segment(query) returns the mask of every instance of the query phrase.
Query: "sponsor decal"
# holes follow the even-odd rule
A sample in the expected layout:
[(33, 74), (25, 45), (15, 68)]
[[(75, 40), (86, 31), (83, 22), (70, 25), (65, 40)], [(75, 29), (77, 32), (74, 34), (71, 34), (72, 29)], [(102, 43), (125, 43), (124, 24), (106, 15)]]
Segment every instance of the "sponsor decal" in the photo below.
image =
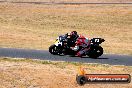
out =
[(86, 74), (85, 69), (84, 71), (85, 68), (80, 67), (79, 70), (79, 72), (76, 77), (76, 80), (79, 85), (83, 85), (87, 83), (130, 83), (131, 81), (131, 75), (129, 74)]

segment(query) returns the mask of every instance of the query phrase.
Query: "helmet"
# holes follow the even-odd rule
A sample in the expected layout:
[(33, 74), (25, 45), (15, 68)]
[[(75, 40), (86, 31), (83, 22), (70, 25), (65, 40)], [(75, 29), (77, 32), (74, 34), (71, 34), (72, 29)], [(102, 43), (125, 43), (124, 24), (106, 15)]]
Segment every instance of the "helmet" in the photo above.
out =
[(77, 35), (77, 32), (75, 31), (73, 31), (69, 34)]
[(72, 31), (70, 34), (70, 38), (74, 38), (73, 39), (77, 37), (78, 37), (78, 35), (76, 31)]

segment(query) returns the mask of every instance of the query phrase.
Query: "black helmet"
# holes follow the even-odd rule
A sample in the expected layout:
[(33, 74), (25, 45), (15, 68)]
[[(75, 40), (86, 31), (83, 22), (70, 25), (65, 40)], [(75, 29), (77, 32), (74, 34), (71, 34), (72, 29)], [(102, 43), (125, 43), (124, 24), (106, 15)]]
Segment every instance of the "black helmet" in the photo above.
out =
[(70, 34), (70, 38), (75, 39), (79, 36), (78, 35), (76, 31), (72, 31)]
[(75, 31), (73, 31), (69, 34), (73, 35), (77, 35), (77, 32)]
[(73, 31), (69, 34), (72, 36), (73, 35), (77, 35), (77, 32), (75, 31)]

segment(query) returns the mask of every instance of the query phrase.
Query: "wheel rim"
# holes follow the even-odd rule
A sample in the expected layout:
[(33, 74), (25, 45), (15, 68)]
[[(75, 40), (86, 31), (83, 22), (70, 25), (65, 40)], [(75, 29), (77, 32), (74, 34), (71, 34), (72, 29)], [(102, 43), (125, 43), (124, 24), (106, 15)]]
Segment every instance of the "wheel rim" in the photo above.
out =
[(56, 47), (54, 47), (53, 52), (56, 53)]
[(103, 50), (104, 49), (100, 48), (98, 50), (97, 48), (97, 53), (99, 56), (103, 54)]

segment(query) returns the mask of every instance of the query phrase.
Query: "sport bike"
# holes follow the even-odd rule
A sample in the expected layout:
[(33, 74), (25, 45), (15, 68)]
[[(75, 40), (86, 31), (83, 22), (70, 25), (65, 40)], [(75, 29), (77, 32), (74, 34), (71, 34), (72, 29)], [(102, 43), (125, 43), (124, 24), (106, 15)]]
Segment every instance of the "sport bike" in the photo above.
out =
[[(81, 46), (78, 51), (73, 51), (70, 47), (74, 47), (75, 46), (75, 42), (72, 41), (71, 42), (69, 38), (63, 35), (62, 35), (58, 37), (54, 43), (55, 44), (52, 44), (49, 48), (49, 52), (54, 55), (63, 55), (61, 54), (65, 55), (68, 55), (75, 56), (77, 52), (83, 48)], [(88, 51), (83, 54), (83, 56), (89, 56), (91, 58), (97, 58), (102, 55), (104, 50), (103, 49), (101, 46), (101, 43), (105, 41), (104, 39), (100, 38), (94, 38), (90, 39), (90, 45), (84, 48), (90, 48)]]

